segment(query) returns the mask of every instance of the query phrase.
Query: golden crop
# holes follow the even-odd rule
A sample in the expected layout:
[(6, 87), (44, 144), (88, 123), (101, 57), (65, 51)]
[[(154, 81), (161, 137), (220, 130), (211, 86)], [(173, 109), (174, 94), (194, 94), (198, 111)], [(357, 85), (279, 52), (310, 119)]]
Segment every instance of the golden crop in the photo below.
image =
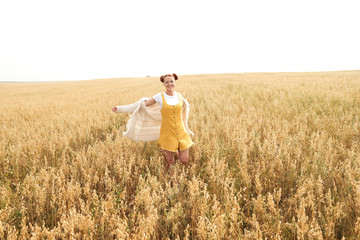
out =
[(155, 142), (137, 143), (122, 136), (129, 115), (111, 113), (111, 107), (133, 103), (144, 96), (150, 97), (164, 89), (158, 78), (109, 79), (73, 82), (33, 83), (0, 83), (0, 239), (342, 239), (356, 239), (360, 234), (360, 71), (342, 71), (340, 72), (225, 74), (181, 76), (176, 87), (191, 104), (189, 127), (196, 135), (192, 138), (196, 144), (190, 150), (190, 164), (185, 166), (178, 162), (175, 167), (177, 184), (171, 186), (165, 170), (165, 161)]

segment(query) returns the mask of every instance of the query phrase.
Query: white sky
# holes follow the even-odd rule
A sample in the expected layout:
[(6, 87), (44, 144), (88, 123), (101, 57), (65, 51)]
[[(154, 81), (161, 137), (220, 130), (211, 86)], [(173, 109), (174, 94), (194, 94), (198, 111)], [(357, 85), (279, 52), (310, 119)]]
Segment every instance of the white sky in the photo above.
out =
[(337, 1), (309, 0), (290, 1), (268, 0), (264, 1), (256, 0), (215, 0), (144, 0), (109, 1), (103, 0), (94, 1), (88, 0), (23, 0), (0, 0), (0, 81), (13, 80), (74, 80), (117, 77), (131, 77), (158, 76), (167, 73), (187, 74), (245, 72), (323, 71), (360, 70), (360, 37), (359, 33), (360, 20), (359, 7), (356, 1), (341, 0)]

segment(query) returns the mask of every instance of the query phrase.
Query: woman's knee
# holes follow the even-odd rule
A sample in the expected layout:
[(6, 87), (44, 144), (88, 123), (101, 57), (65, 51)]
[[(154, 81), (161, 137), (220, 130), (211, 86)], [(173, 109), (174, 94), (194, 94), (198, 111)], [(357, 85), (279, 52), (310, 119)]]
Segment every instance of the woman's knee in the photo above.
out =
[(164, 150), (163, 153), (166, 160), (169, 165), (173, 165), (175, 164), (174, 153)]
[(189, 153), (188, 155), (189, 151), (187, 148), (186, 150), (180, 151), (179, 155), (179, 159), (183, 164), (187, 164), (189, 161), (189, 157), (188, 159)]

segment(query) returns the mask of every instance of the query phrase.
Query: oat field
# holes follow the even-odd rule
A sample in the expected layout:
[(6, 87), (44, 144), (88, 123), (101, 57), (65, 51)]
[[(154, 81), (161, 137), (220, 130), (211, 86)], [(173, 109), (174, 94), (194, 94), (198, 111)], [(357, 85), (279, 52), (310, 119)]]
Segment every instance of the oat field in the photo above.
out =
[(145, 96), (150, 97), (165, 89), (157, 77), (94, 80), (73, 82), (24, 83), (0, 83), (0, 239), (358, 239), (360, 235), (360, 71), (338, 71), (340, 72), (219, 74), (179, 76), (175, 90), (180, 92), (190, 103), (189, 127), (195, 133), (188, 166), (177, 161), (175, 168), (177, 184), (171, 185), (165, 170), (165, 161), (155, 142), (134, 142), (122, 136), (129, 115), (112, 113), (111, 107), (132, 103)]

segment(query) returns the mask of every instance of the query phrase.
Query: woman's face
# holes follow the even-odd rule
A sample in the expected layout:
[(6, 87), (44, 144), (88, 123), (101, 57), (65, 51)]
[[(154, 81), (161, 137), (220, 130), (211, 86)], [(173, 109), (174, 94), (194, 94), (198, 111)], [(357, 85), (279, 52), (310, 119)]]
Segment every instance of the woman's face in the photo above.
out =
[(164, 82), (163, 83), (167, 91), (173, 91), (174, 89), (175, 84), (175, 80), (174, 77), (170, 76), (168, 76), (164, 78)]

